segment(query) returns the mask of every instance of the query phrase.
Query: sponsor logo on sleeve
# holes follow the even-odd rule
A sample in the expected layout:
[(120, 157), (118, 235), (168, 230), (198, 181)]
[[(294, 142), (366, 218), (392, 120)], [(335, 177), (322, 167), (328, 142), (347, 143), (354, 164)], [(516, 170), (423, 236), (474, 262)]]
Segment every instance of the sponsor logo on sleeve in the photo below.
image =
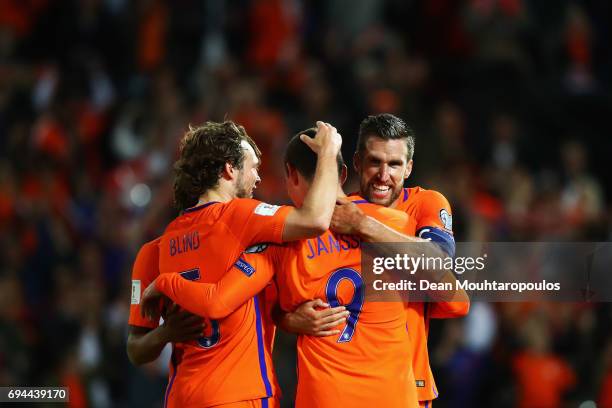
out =
[(136, 305), (140, 304), (141, 292), (141, 281), (139, 280), (132, 280), (131, 299), (131, 303), (132, 305)]
[(270, 204), (266, 203), (261, 203), (255, 208), (254, 212), (255, 214), (263, 216), (272, 216), (277, 212), (280, 207), (280, 206)]
[(256, 271), (254, 267), (244, 260), (240, 258), (233, 264), (240, 270), (248, 277), (252, 276), (255, 272)]

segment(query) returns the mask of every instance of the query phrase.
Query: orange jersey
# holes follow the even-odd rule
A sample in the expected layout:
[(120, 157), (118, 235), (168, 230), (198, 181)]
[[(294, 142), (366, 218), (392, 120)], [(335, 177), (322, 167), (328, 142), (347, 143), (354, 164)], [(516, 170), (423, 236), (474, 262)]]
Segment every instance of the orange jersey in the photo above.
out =
[[(418, 406), (412, 366), (405, 363), (412, 360), (410, 341), (406, 328), (406, 310), (404, 302), (364, 302), (364, 286), (361, 274), (361, 258), (360, 241), (357, 237), (337, 235), (329, 231), (316, 238), (287, 244), (277, 250), (275, 262), (283, 268), (276, 273), (281, 307), (285, 310), (291, 311), (304, 302), (317, 298), (323, 299), (332, 306), (345, 305), (351, 313), (339, 336), (325, 337), (300, 336), (298, 340), (298, 383), (296, 397), (296, 408), (351, 406), (360, 407), (380, 406), (385, 407), (411, 407)], [(361, 209), (367, 214), (405, 233), (414, 233), (414, 223), (410, 217), (390, 209), (369, 204), (360, 204)]]
[(455, 245), (452, 230), (452, 213), (449, 203), (443, 195), (436, 191), (423, 189), (419, 187), (404, 188), (393, 208), (405, 212), (414, 218), (416, 222), (416, 235), (420, 237), (428, 238), (437, 243), (450, 255), (454, 255)]
[[(264, 257), (245, 254), (236, 263), (216, 285), (195, 285), (177, 276), (164, 276), (157, 281), (158, 288), (173, 300), (191, 312), (210, 317), (224, 317), (266, 287), (266, 292), (273, 291), (273, 286), (267, 286), (274, 273), (275, 265), (280, 265), (274, 248), (263, 253)], [(412, 343), (412, 364), (415, 374), (419, 400), (427, 401), (437, 397), (437, 392), (429, 364), (427, 345), (427, 336), (430, 317), (440, 318), (460, 316), (466, 314), (469, 307), (469, 303), (459, 302), (442, 302), (430, 303), (414, 302), (409, 304), (406, 314), (407, 323), (406, 327)], [(399, 212), (381, 207), (364, 206), (369, 210), (376, 208), (377, 218), (383, 216), (385, 222), (397, 225), (406, 222), (410, 224), (403, 232), (409, 235), (414, 235), (418, 227), (423, 237), (431, 238), (431, 230), (438, 234), (431, 239), (435, 241), (445, 237), (445, 227), (450, 227), (449, 220), (444, 218), (443, 208), (450, 217), (450, 208), (443, 196), (436, 192), (416, 188), (405, 189), (400, 199), (400, 208), (412, 217), (398, 216)], [(305, 241), (301, 248), (306, 249), (307, 259), (332, 251), (337, 250), (336, 246), (340, 241), (331, 242), (329, 235), (323, 235), (316, 240)], [(266, 336), (266, 352), (271, 351), (274, 331), (274, 325), (270, 323)], [(350, 242), (356, 242), (353, 237), (346, 237), (340, 245), (342, 250)], [(454, 245), (451, 234), (446, 245)], [(304, 294), (300, 294), (297, 299), (304, 299)], [(363, 204), (364, 200), (353, 200)], [(419, 217), (416, 221), (413, 217)]]
[[(273, 375), (271, 359), (266, 358), (264, 338), (267, 325), (262, 316), (262, 307), (257, 297), (253, 297), (221, 321), (210, 320), (203, 336), (196, 341), (174, 344), (169, 381), (165, 398), (167, 407), (206, 407), (246, 400), (262, 399), (262, 404), (277, 393), (277, 386)], [(260, 242), (281, 242), (284, 223), (291, 207), (277, 207), (250, 199), (235, 199), (225, 203), (210, 203), (187, 210), (169, 225), (159, 241), (159, 270), (161, 274), (179, 274), (187, 280), (212, 283), (219, 280), (248, 246)], [(252, 376), (243, 376), (246, 371), (256, 373)], [(248, 334), (255, 333), (255, 342)]]
[[(271, 391), (277, 391), (277, 384), (271, 364), (271, 357), (276, 327), (271, 316), (271, 311), (278, 300), (276, 286), (270, 281), (271, 275), (264, 279), (261, 273), (257, 277), (262, 283), (257, 283), (262, 289), (257, 296), (258, 305), (254, 307), (246, 307), (246, 314), (255, 316), (255, 330), (251, 330), (253, 344), (258, 343), (260, 336), (263, 340), (264, 352), (264, 360), (270, 368), (268, 372)], [(159, 275), (159, 238), (143, 245), (135, 260), (132, 275), (132, 289), (129, 322), (132, 326), (146, 327), (152, 329), (158, 326), (158, 322), (154, 322), (141, 316), (140, 301), (142, 293)], [(258, 407), (267, 406), (271, 408), (280, 406), (277, 399), (280, 393), (276, 392), (274, 396), (267, 399), (261, 399), (242, 401), (235, 403), (223, 404), (223, 406), (251, 406)], [(236, 296), (239, 292), (241, 298), (238, 303), (227, 302), (234, 305), (231, 310), (224, 312), (223, 318), (247, 301), (254, 302), (255, 291), (247, 298), (243, 298), (245, 291), (224, 291), (226, 296)], [(176, 277), (189, 284), (205, 285), (185, 279), (178, 274), (164, 273), (163, 278)], [(257, 367), (257, 372), (252, 373), (253, 378), (257, 378), (257, 375), (261, 375), (260, 367)], [(255, 315), (256, 307), (260, 307), (260, 316)], [(230, 273), (228, 277), (235, 280), (235, 276)], [(241, 276), (245, 276), (242, 272), (238, 272)], [(206, 313), (200, 315), (208, 317)], [(239, 271), (237, 266), (234, 271)], [(261, 327), (261, 332), (256, 331)], [(246, 285), (241, 283), (242, 288)], [(180, 304), (183, 302), (174, 302)]]
[[(418, 395), (420, 401), (428, 401), (436, 398), (438, 394), (429, 362), (427, 340), (430, 317), (441, 318), (457, 317), (467, 314), (469, 307), (469, 303), (459, 302), (409, 302), (407, 316), (407, 326), (413, 347), (412, 360)], [(452, 232), (452, 214), (450, 206), (445, 197), (436, 191), (415, 187), (403, 189), (402, 193), (396, 202), (394, 208), (405, 212), (416, 220), (416, 235), (422, 238), (426, 238), (438, 243), (444, 251), (453, 257), (455, 250), (455, 244)]]
[(145, 318), (141, 317), (140, 300), (142, 293), (148, 286), (159, 274), (159, 247), (158, 249), (159, 238), (143, 245), (139, 251), (134, 262), (132, 274), (132, 287), (129, 320), (129, 325), (150, 328), (154, 328), (158, 326), (158, 322), (153, 322)]
[[(272, 280), (275, 270), (275, 263), (268, 261), (261, 261), (268, 244), (258, 244), (247, 249), (217, 283), (202, 283), (186, 279), (180, 275), (170, 273), (159, 276), (155, 282), (156, 288), (174, 302), (191, 313), (213, 319), (223, 319), (256, 297), (261, 318), (261, 331), (264, 347), (264, 357), (266, 361), (270, 360), (274, 342), (276, 327), (272, 319), (272, 310), (278, 302), (278, 292), (275, 284)], [(239, 370), (246, 378), (258, 375), (259, 368), (252, 365), (237, 365), (233, 368)], [(254, 343), (259, 340), (260, 334), (255, 329), (243, 333), (243, 340)]]
[[(280, 275), (281, 299), (286, 309), (291, 309), (305, 301), (317, 297), (325, 298), (329, 301), (346, 304), (351, 297), (359, 306), (353, 305), (353, 314), (341, 338), (316, 339), (308, 337), (302, 337), (299, 344), (300, 365), (307, 368), (300, 368), (298, 406), (321, 406), (349, 400), (357, 404), (364, 404), (371, 400), (382, 401), (378, 395), (380, 387), (396, 386), (384, 401), (384, 406), (415, 406), (416, 394), (410, 361), (410, 349), (406, 327), (404, 303), (364, 303), (361, 283), (359, 241), (356, 237), (336, 236), (328, 232), (316, 239), (278, 246), (259, 245), (246, 251), (216, 284), (204, 284), (188, 281), (175, 274), (163, 274), (156, 282), (157, 289), (191, 312), (204, 316), (223, 318), (260, 291), (259, 299), (262, 308), (271, 308), (276, 298), (275, 287), (269, 283), (276, 269)], [(367, 213), (412, 236), (415, 231), (415, 223), (406, 213), (367, 204), (362, 207)], [(275, 326), (264, 319), (265, 359), (271, 352)], [(256, 366), (239, 364), (235, 366), (245, 378), (257, 376)], [(338, 280), (335, 291), (327, 293), (326, 281), (335, 276)], [(256, 336), (252, 331), (245, 334), (254, 343)], [(329, 393), (334, 390), (335, 394), (331, 398)], [(360, 334), (353, 337), (356, 329)], [(330, 384), (339, 384), (331, 389)], [(355, 287), (360, 288), (355, 295)]]

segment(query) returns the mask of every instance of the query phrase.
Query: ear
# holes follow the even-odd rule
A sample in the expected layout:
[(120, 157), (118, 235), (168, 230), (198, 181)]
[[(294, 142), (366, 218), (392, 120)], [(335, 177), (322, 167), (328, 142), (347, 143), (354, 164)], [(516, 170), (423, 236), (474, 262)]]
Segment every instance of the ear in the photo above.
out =
[(413, 161), (412, 159), (408, 161), (406, 165), (406, 173), (405, 171), (404, 179), (408, 179), (412, 171), (413, 165)]
[(226, 162), (223, 169), (221, 176), (223, 178), (227, 180), (233, 180), (237, 177), (238, 171), (235, 167), (230, 164), (230, 163)]
[(345, 181), (346, 182), (348, 174), (348, 170), (346, 165), (342, 165), (342, 169), (339, 180), (340, 181), (340, 185), (344, 185)]
[(361, 165), (361, 159), (359, 153), (356, 151), (353, 156), (353, 165), (354, 169), (358, 174), (360, 173)]
[(286, 169), (287, 177), (290, 182), (294, 186), (298, 184), (299, 180), (298, 179), (298, 173), (296, 169), (291, 166), (287, 163), (286, 164)]

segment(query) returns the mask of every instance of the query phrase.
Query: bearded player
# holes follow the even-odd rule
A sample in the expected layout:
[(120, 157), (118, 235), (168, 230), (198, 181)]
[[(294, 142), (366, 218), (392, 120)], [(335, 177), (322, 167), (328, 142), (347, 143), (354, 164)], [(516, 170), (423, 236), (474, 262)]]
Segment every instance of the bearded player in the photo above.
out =
[[(401, 236), (360, 211), (358, 207), (349, 202), (341, 201), (335, 210), (332, 222), (332, 229), (339, 232), (358, 235), (367, 241), (376, 242), (418, 242), (424, 239), (435, 242), (449, 257), (455, 254), (455, 243), (452, 230), (452, 212), (449, 204), (445, 197), (437, 191), (424, 189), (420, 187), (404, 188), (404, 182), (409, 177), (413, 167), (414, 141), (414, 133), (402, 119), (390, 114), (381, 114), (365, 118), (360, 126), (357, 149), (354, 155), (354, 168), (359, 176), (360, 194), (369, 202), (404, 211), (416, 220), (416, 237)], [(431, 407), (431, 401), (437, 397), (438, 393), (429, 363), (427, 344), (427, 338), (430, 318), (448, 318), (464, 316), (469, 311), (469, 300), (463, 291), (457, 293), (453, 301), (410, 302), (407, 314), (407, 323), (413, 346), (412, 361), (420, 404), (424, 407)], [(285, 317), (286, 322), (291, 322), (291, 317)]]

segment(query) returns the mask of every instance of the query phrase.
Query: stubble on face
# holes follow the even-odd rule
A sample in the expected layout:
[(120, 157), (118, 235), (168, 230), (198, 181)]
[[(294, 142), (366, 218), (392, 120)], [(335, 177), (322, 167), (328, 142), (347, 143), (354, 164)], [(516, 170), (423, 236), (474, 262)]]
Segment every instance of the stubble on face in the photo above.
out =
[(245, 180), (244, 171), (244, 167), (239, 172), (236, 181), (236, 194), (235, 194), (237, 198), (253, 198), (253, 186), (248, 186)]
[(360, 178), (360, 192), (369, 202), (387, 207), (391, 206), (399, 197), (401, 193), (407, 173), (407, 164), (406, 160), (407, 150), (405, 143), (402, 139), (394, 140), (385, 140), (375, 137), (371, 137), (366, 143), (366, 147), (359, 158), (360, 162), (359, 174)]
[(259, 161), (253, 149), (247, 142), (243, 141), (242, 145), (244, 149), (244, 161), (241, 169), (240, 169), (236, 179), (235, 185), (236, 197), (239, 198), (252, 198), (254, 190), (258, 182), (259, 178), (257, 174), (257, 168), (259, 165)]

